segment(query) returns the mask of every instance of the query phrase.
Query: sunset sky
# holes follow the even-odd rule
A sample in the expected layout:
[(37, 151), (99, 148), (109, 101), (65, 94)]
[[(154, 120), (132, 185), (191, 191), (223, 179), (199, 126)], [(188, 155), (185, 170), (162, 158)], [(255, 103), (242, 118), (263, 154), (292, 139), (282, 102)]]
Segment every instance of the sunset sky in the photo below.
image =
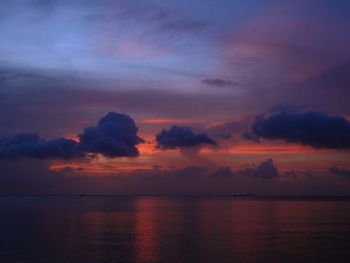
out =
[(109, 0), (1, 0), (0, 5), (0, 194), (218, 194), (245, 193), (259, 194), (348, 195), (350, 190), (350, 1), (312, 0), (308, 1), (162, 0), (135, 1)]

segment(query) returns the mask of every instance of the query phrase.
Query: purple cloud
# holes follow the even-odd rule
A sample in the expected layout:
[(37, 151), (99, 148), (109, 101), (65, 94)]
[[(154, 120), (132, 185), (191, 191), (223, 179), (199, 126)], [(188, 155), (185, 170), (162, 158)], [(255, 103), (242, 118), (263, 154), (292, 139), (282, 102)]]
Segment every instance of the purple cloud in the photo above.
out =
[(137, 136), (138, 129), (133, 120), (128, 115), (111, 112), (100, 119), (97, 126), (85, 128), (82, 134), (79, 134), (80, 142), (64, 138), (49, 140), (40, 139), (38, 135), (30, 133), (31, 134), (21, 133), (9, 138), (0, 139), (0, 159), (10, 159), (29, 158), (44, 159), (51, 158), (70, 159), (84, 156), (90, 153), (99, 154), (109, 157), (136, 157), (139, 153), (136, 147), (137, 143), (144, 142), (141, 138)]
[(231, 167), (227, 166), (223, 167), (220, 167), (211, 174), (212, 176), (216, 177), (229, 178), (233, 176), (234, 175), (232, 171)]
[(138, 128), (133, 120), (127, 115), (113, 112), (109, 112), (108, 114), (99, 120), (97, 126), (85, 128), (82, 134), (79, 134), (80, 141), (79, 146), (83, 151), (93, 153), (100, 153), (108, 157), (121, 157), (125, 156), (132, 157), (138, 156), (139, 152), (135, 146), (144, 140), (137, 136)]
[(276, 139), (281, 139), (290, 142), (299, 143), (317, 148), (344, 149), (350, 149), (350, 124), (348, 120), (340, 116), (329, 116), (323, 113), (310, 111), (305, 113), (283, 112), (266, 117), (263, 115), (257, 116), (254, 122), (252, 129), (253, 134), (259, 138)]
[(217, 142), (204, 133), (199, 133), (195, 134), (190, 128), (182, 126), (173, 126), (168, 130), (164, 129), (156, 135), (157, 147), (161, 149), (173, 149), (187, 147), (195, 147), (203, 145), (207, 145), (216, 146)]
[(264, 161), (261, 163), (255, 168), (253, 167), (254, 168), (249, 167), (238, 171), (238, 174), (245, 176), (249, 176), (266, 179), (274, 179), (278, 177), (278, 171), (274, 164), (274, 163), (272, 159), (267, 159), (269, 160)]
[(35, 158), (40, 159), (53, 158), (72, 159), (70, 158), (81, 156), (83, 153), (79, 150), (78, 145), (75, 141), (69, 139), (63, 138), (56, 139), (52, 140), (44, 140), (39, 138), (38, 135), (29, 133), (21, 133), (9, 138), (2, 139), (0, 142), (0, 159), (7, 159), (30, 158)]

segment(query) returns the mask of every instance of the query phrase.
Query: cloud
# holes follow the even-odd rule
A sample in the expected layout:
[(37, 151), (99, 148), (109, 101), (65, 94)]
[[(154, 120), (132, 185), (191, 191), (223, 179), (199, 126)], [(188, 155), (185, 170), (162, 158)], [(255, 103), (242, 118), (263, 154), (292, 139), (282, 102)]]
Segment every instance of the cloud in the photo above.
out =
[(255, 168), (256, 167), (248, 167), (244, 169), (239, 170), (238, 173), (239, 174), (244, 176), (248, 176), (261, 178), (266, 179), (273, 179), (278, 177), (278, 171), (274, 164), (272, 159), (267, 159), (269, 160), (264, 161)]
[(70, 159), (84, 156), (91, 153), (97, 154), (101, 154), (108, 157), (137, 157), (139, 153), (136, 147), (137, 144), (144, 141), (136, 135), (138, 130), (133, 120), (128, 115), (110, 112), (100, 119), (97, 126), (85, 128), (82, 134), (79, 134), (80, 142), (64, 138), (49, 140), (40, 139), (39, 136), (33, 133), (21, 133), (9, 138), (4, 138), (0, 140), (0, 159), (14, 159), (25, 158), (46, 159), (51, 158)]
[(211, 174), (212, 176), (217, 177), (229, 178), (233, 176), (234, 175), (232, 171), (231, 167), (227, 166), (225, 167), (220, 167)]
[(336, 167), (335, 165), (333, 168), (332, 166), (329, 170), (331, 174), (339, 176), (348, 177), (350, 178), (350, 170), (345, 169)]
[(182, 126), (173, 126), (168, 130), (164, 129), (156, 135), (157, 147), (161, 149), (171, 149), (191, 147), (197, 147), (205, 144), (213, 146), (217, 146), (217, 142), (210, 138), (207, 134), (203, 133), (199, 133), (195, 134), (190, 128)]
[(234, 82), (230, 80), (214, 79), (203, 79), (201, 82), (209, 86), (218, 87), (220, 88), (225, 87), (233, 87), (239, 85), (239, 83), (238, 82)]
[(265, 115), (260, 115), (255, 118), (252, 129), (253, 134), (259, 138), (276, 139), (281, 139), (290, 142), (299, 143), (317, 148), (344, 149), (350, 149), (350, 124), (348, 120), (340, 116), (329, 116), (323, 113), (310, 111), (304, 113), (284, 112), (278, 113), (265, 117)]
[(79, 134), (80, 142), (80, 146), (84, 151), (92, 153), (99, 153), (109, 157), (120, 157), (124, 156), (133, 157), (138, 156), (139, 152), (135, 146), (144, 140), (137, 136), (138, 128), (133, 120), (127, 115), (113, 112), (109, 112), (108, 114), (99, 120), (97, 126), (85, 128), (82, 134)]
[(74, 141), (70, 139), (62, 138), (51, 140), (47, 140), (40, 139), (38, 135), (30, 133), (21, 133), (9, 138), (5, 138), (0, 141), (0, 159), (7, 159), (30, 158), (35, 158), (39, 159), (54, 158), (71, 159), (69, 158), (77, 157), (82, 155), (78, 148), (78, 144)]

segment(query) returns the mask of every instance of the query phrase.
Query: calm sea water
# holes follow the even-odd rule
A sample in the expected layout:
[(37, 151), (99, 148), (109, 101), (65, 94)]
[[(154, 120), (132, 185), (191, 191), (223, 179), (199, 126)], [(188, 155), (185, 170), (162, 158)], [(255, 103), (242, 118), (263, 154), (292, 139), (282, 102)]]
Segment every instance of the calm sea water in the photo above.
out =
[(85, 197), (0, 197), (0, 262), (60, 262), (64, 263), (73, 262), (95, 263), (110, 262), (261, 262), (350, 262), (350, 202), (338, 200), (326, 201), (262, 199), (197, 198)]

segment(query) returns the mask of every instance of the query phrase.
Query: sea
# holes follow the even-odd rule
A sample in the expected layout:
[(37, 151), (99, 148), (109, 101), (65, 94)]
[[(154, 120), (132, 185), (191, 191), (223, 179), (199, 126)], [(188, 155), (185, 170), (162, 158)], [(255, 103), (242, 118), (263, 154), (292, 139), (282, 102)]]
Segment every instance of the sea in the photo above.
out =
[(291, 262), (350, 262), (350, 199), (343, 197), (271, 197), (208, 196), (84, 196), (0, 196), (0, 262), (9, 263), (32, 262), (67, 263), (138, 262), (142, 263), (155, 262), (169, 263), (176, 262), (250, 263), (257, 262), (271, 263), (278, 262), (286, 263)]

